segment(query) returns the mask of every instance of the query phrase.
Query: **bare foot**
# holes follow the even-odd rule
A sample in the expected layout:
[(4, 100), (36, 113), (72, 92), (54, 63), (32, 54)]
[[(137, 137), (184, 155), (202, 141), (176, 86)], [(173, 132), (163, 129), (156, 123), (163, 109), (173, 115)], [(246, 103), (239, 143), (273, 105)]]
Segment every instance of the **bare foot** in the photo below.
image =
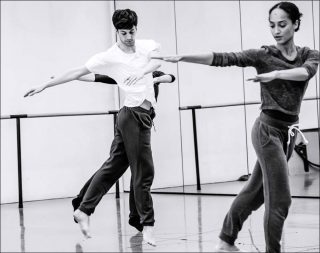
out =
[(89, 216), (85, 213), (78, 209), (76, 211), (75, 209), (73, 216), (75, 220), (76, 220), (80, 227), (81, 231), (84, 235), (87, 238), (91, 238), (90, 232), (89, 229)]
[(215, 249), (217, 253), (218, 252), (246, 252), (241, 250), (237, 247), (238, 246), (232, 245), (230, 244), (222, 240), (221, 239)]
[(147, 243), (153, 246), (156, 246), (155, 237), (154, 239), (153, 232), (153, 226), (144, 226), (143, 229), (142, 234), (143, 232), (143, 240)]

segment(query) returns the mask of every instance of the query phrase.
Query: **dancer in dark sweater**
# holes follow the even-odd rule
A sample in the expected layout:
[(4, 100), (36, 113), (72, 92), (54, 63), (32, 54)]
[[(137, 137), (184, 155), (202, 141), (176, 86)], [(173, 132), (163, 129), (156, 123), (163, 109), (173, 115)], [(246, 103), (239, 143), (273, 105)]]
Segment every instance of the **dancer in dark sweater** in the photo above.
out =
[(232, 203), (231, 207), (225, 218), (220, 235), (220, 241), (217, 247), (217, 252), (235, 252), (240, 251), (234, 244), (243, 224), (252, 211), (256, 210), (265, 203), (264, 225), (266, 248), (266, 252), (280, 252), (281, 248), (280, 242), (284, 223), (287, 216), (291, 201), (288, 173), (288, 160), (292, 153), (296, 136), (297, 126), (301, 104), (304, 95), (309, 81), (316, 73), (319, 62), (319, 51), (313, 50), (307, 47), (299, 47), (294, 44), (294, 33), (299, 30), (301, 14), (297, 6), (289, 2), (280, 2), (272, 7), (269, 11), (269, 22), (272, 35), (276, 41), (276, 45), (268, 46), (263, 46), (259, 49), (252, 49), (234, 53), (215, 53), (175, 56), (164, 56), (155, 58), (173, 62), (181, 61), (222, 67), (231, 66), (245, 67), (250, 66), (255, 67), (258, 74), (253, 78), (247, 79), (256, 82), (260, 82), (261, 92), (261, 113), (254, 124), (252, 131), (252, 141), (258, 158), (250, 179)]

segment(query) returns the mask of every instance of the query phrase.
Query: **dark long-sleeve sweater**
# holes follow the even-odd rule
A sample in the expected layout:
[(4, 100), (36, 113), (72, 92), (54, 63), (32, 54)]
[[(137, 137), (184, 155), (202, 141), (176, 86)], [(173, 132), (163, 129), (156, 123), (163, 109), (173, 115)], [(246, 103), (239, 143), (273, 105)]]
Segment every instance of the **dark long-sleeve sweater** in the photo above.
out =
[(290, 61), (283, 56), (280, 50), (279, 50), (274, 46), (262, 46), (261, 49), (250, 49), (235, 53), (213, 53), (213, 59), (212, 66), (219, 66), (223, 67), (230, 66), (248, 67), (250, 66), (255, 68), (258, 74), (266, 73), (278, 70), (285, 70), (300, 67), (304, 67), (307, 71), (309, 75), (307, 81), (295, 81), (276, 79), (266, 83), (261, 82), (261, 110), (276, 110), (289, 115), (299, 115), (302, 100), (309, 81), (316, 73), (319, 62), (319, 51), (310, 49), (306, 47), (301, 48), (297, 46), (297, 57), (292, 61)]

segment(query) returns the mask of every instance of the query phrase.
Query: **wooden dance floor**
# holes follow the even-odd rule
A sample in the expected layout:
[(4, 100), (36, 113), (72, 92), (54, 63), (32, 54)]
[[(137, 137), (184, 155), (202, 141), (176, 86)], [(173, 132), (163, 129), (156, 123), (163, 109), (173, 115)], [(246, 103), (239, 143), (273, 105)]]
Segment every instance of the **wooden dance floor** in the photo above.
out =
[[(213, 252), (218, 239), (218, 235), (225, 215), (234, 197), (230, 196), (209, 196), (153, 194), (156, 221), (155, 234), (158, 246), (153, 247), (142, 242), (142, 234), (138, 232), (127, 223), (129, 211), (128, 200), (128, 193), (122, 193), (117, 201), (114, 194), (107, 194), (102, 200), (91, 218), (91, 231), (93, 238), (84, 241), (77, 224), (73, 222), (72, 214), (71, 199), (61, 199), (30, 202), (25, 202), (23, 211), (18, 209), (17, 203), (1, 205), (1, 252), (134, 252)], [(282, 245), (282, 252), (319, 252), (319, 199), (294, 198), (283, 232)], [(251, 252), (263, 252), (265, 248), (263, 226), (263, 206), (258, 211), (254, 212), (244, 225), (236, 244), (242, 249)]]
[[(176, 187), (163, 188), (153, 189), (152, 192), (155, 193), (169, 193), (198, 194), (200, 193), (206, 195), (237, 195), (247, 181), (229, 181), (231, 182), (226, 182), (206, 184), (201, 184), (201, 190), (197, 190), (197, 185), (191, 185)], [(313, 170), (311, 168), (310, 172), (289, 176), (291, 195), (299, 198), (303, 197), (314, 198), (320, 198), (320, 175), (319, 171)]]

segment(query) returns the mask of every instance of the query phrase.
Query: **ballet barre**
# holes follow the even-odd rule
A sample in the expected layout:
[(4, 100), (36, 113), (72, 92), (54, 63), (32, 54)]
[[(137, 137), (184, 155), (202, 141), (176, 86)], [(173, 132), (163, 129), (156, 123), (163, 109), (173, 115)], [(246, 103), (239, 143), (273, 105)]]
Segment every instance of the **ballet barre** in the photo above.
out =
[[(182, 111), (187, 110), (191, 110), (192, 114), (193, 135), (194, 145), (195, 160), (196, 174), (196, 178), (197, 190), (201, 190), (201, 183), (200, 172), (199, 163), (198, 146), (197, 129), (196, 114), (196, 110), (204, 109), (217, 108), (230, 107), (237, 106), (258, 105), (262, 103), (259, 101), (250, 101), (252, 102), (238, 103), (230, 103), (211, 105), (201, 106), (203, 105), (183, 106), (179, 107), (179, 110)], [(248, 174), (246, 175), (241, 176), (238, 180), (242, 181), (247, 180), (250, 175), (248, 170)], [(302, 100), (304, 101), (317, 100), (320, 100), (320, 98), (318, 97), (309, 97), (311, 98), (306, 98)]]
[(260, 104), (260, 102), (249, 102), (247, 103), (219, 104), (215, 105), (201, 106), (203, 105), (185, 106), (179, 107), (180, 112), (181, 111), (186, 110), (191, 110), (192, 114), (193, 133), (194, 145), (195, 160), (196, 174), (196, 178), (197, 190), (201, 190), (201, 186), (200, 171), (199, 164), (198, 145), (197, 133), (196, 114), (196, 110), (203, 109), (216, 108), (227, 107), (236, 106), (249, 105), (256, 104)]
[[(59, 117), (63, 117), (82, 116), (105, 115), (113, 115), (114, 132), (115, 134), (115, 128), (118, 110), (108, 110), (110, 111), (100, 112), (90, 112), (76, 113), (44, 114), (21, 114), (9, 115), (1, 116), (1, 120), (6, 120), (15, 119), (16, 121), (16, 127), (17, 145), (17, 149), (18, 183), (18, 193), (19, 205), (18, 203), (19, 208), (23, 208), (23, 203), (22, 172), (21, 149), (21, 119), (32, 118), (38, 118)], [(117, 181), (116, 184), (116, 198), (120, 198), (119, 189), (119, 181)]]

